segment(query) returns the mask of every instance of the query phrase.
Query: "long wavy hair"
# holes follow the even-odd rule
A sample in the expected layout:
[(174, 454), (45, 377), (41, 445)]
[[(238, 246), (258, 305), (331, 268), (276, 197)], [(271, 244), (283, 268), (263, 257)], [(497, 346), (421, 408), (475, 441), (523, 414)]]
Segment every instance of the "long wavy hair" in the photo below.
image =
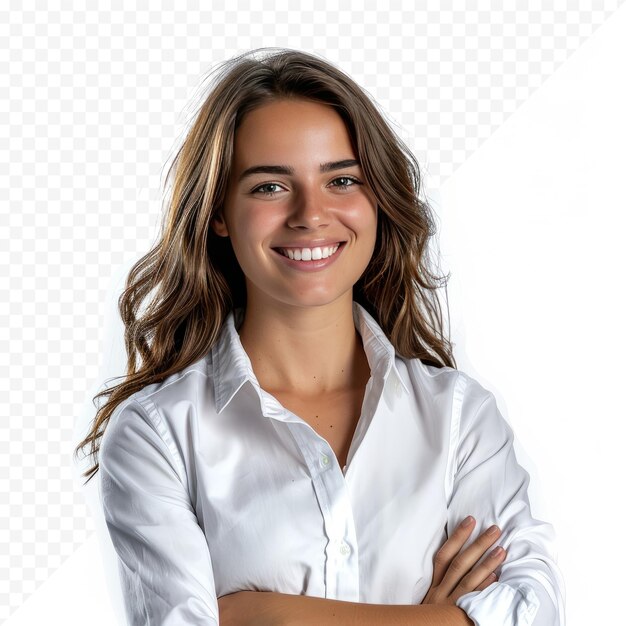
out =
[(188, 130), (167, 171), (164, 207), (160, 235), (152, 249), (135, 263), (129, 273), (118, 306), (125, 328), (127, 370), (120, 383), (100, 392), (92, 399), (109, 398), (97, 411), (87, 436), (76, 446), (75, 455), (88, 444), (94, 465), (82, 474), (88, 481), (97, 473), (99, 443), (111, 415), (119, 404), (147, 385), (157, 383), (202, 358), (214, 344), (230, 310), (246, 305), (245, 280), (229, 239), (214, 234), (210, 222), (222, 209), (233, 154), (235, 133), (247, 113), (268, 102), (288, 98), (303, 98), (333, 106), (344, 122), (366, 179), (376, 198), (379, 210), (375, 248), (367, 269), (353, 287), (353, 298), (375, 318), (400, 356), (420, 359), (426, 364), (456, 368), (451, 342), (445, 337), (438, 288), (446, 286), (449, 275), (439, 277), (434, 270), (429, 243), (436, 231), (431, 209), (425, 200), (420, 199), (420, 174), (418, 164), (410, 150), (393, 131), (368, 95), (347, 75), (323, 59), (301, 51), (276, 48), (255, 49), (217, 65), (209, 91), (192, 117)]

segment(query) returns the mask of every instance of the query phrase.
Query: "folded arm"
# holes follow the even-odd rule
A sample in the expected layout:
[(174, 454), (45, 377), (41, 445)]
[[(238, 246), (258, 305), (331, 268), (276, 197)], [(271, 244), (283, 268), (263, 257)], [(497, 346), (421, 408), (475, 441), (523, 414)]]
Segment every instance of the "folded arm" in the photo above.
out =
[(350, 602), (302, 595), (295, 595), (272, 592), (260, 592), (244, 591), (221, 597), (218, 601), (220, 609), (220, 625), (225, 626), (337, 626), (425, 626), (473, 626), (473, 622), (461, 608), (450, 605), (386, 605)]
[(560, 626), (564, 625), (563, 598), (564, 592), (563, 579), (556, 563), (555, 534), (551, 524), (533, 518), (527, 493), (529, 474), (518, 464), (514, 450), (514, 436), (511, 428), (499, 412), (494, 395), (470, 378), (461, 373), (458, 385), (464, 385), (463, 403), (458, 422), (458, 443), (453, 450), (453, 480), (448, 506), (448, 528), (454, 528), (466, 515), (471, 514), (478, 522), (468, 542), (472, 541), (491, 524), (496, 524), (503, 532), (498, 544), (506, 549), (507, 555), (500, 568), (499, 580), (481, 591), (475, 591), (460, 597), (456, 602), (478, 626)]

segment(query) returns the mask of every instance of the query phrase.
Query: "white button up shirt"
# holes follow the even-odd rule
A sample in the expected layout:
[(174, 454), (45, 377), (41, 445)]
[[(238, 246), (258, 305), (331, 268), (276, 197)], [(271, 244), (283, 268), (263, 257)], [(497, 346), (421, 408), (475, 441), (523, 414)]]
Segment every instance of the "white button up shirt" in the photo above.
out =
[(556, 560), (553, 526), (532, 517), (527, 494), (529, 475), (516, 461), (512, 430), (499, 412), (493, 394), (463, 372), (400, 357), (371, 315), (354, 301), (353, 315), (371, 370), (360, 417), (343, 469), (326, 439), (260, 387), (236, 330), (243, 319), (241, 308), (229, 314), (218, 341), (203, 359), (161, 382), (146, 387), (116, 407), (101, 441), (99, 476), (105, 520), (118, 558), (126, 612), (131, 625), (219, 625), (217, 597), (243, 590), (270, 591), (377, 604), (420, 604), (432, 582), (434, 555), (457, 525), (470, 513), (478, 521), (466, 546), (494, 523), (503, 531), (498, 542), (508, 553), (498, 570), (499, 580), (483, 590), (466, 594), (455, 602), (480, 626), (552, 626), (564, 624), (564, 585)]

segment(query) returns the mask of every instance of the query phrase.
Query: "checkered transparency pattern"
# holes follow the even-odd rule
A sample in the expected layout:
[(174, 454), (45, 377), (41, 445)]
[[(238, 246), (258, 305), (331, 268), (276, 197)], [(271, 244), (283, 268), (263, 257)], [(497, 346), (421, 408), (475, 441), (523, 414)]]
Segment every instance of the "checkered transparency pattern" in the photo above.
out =
[(1, 218), (0, 271), (2, 289), (1, 368), (3, 428), (0, 433), (0, 620), (9, 616), (95, 529), (72, 475), (75, 421), (101, 384), (103, 307), (112, 266), (138, 259), (154, 242), (159, 216), (163, 167), (184, 124), (182, 113), (206, 72), (219, 61), (252, 48), (274, 45), (316, 52), (341, 67), (374, 97), (391, 123), (419, 159), (428, 189), (440, 186), (623, 2), (490, 3), (384, 2), (315, 2), (315, 10), (301, 10), (285, 0), (279, 2), (199, 3), (150, 3), (134, 8), (118, 0), (101, 9), (72, 8), (67, 2), (23, 2), (0, 10), (0, 141)]

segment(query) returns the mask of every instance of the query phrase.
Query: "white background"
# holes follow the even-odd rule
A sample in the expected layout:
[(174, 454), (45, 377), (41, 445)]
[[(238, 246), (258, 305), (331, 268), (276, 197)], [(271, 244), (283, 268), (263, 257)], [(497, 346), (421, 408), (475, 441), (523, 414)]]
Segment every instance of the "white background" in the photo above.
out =
[(303, 11), (285, 1), (223, 4), (150, 3), (149, 9), (115, 3), (90, 11), (53, 1), (42, 11), (31, 2), (0, 11), (1, 196), (2, 382), (0, 448), (0, 616), (10, 626), (50, 623), (103, 625), (115, 623), (116, 601), (110, 553), (93, 489), (82, 489), (71, 455), (94, 412), (91, 399), (107, 378), (123, 374), (121, 331), (114, 306), (126, 271), (154, 243), (159, 218), (163, 168), (186, 121), (186, 111), (206, 73), (218, 62), (254, 47), (290, 47), (319, 54), (343, 69), (373, 96), (422, 165), (423, 190), (437, 213), (442, 267), (451, 274), (448, 290), (452, 333), (458, 365), (495, 393), (501, 410), (515, 431), (518, 458), (531, 474), (530, 490), (535, 516), (553, 523), (558, 537), (559, 564), (565, 580), (568, 625), (615, 623), (622, 592), (620, 564), (626, 562), (621, 523), (624, 350), (624, 191), (626, 11), (621, 2), (555, 3), (412, 3), (316, 3), (315, 10)]

